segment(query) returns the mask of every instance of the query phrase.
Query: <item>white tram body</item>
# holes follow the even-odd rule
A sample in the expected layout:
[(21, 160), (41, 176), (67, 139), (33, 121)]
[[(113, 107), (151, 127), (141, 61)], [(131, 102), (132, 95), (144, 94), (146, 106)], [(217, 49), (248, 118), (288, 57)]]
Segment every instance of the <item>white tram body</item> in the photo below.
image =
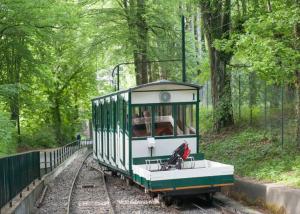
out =
[[(146, 191), (155, 192), (173, 195), (194, 194), (206, 193), (219, 191), (221, 186), (233, 185), (234, 179), (233, 175), (234, 171), (233, 166), (207, 160), (204, 159), (203, 153), (199, 152), (199, 144), (200, 140), (199, 131), (199, 86), (191, 84), (171, 82), (169, 81), (159, 81), (150, 83), (114, 93), (106, 96), (98, 97), (92, 100), (93, 114), (93, 141), (94, 158), (98, 160), (100, 164), (115, 172), (122, 174), (136, 183), (144, 187)], [(188, 159), (182, 162), (180, 169), (174, 168), (162, 171), (161, 166), (183, 142), (187, 143), (191, 151)]]

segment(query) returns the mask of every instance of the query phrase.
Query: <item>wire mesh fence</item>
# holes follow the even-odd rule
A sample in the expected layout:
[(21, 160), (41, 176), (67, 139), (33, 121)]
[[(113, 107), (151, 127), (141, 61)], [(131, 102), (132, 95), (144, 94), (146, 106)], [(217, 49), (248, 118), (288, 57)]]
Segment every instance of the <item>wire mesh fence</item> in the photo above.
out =
[[(269, 83), (259, 78), (256, 73), (232, 72), (231, 77), (232, 108), (234, 117), (235, 127), (242, 128), (254, 127), (264, 131), (273, 142), (277, 142), (282, 145), (286, 143), (296, 143), (296, 100), (297, 102), (296, 90), (294, 86), (284, 83), (279, 84)], [(211, 98), (211, 84), (209, 80), (203, 86), (200, 92), (200, 132), (207, 135), (213, 128), (213, 114)]]

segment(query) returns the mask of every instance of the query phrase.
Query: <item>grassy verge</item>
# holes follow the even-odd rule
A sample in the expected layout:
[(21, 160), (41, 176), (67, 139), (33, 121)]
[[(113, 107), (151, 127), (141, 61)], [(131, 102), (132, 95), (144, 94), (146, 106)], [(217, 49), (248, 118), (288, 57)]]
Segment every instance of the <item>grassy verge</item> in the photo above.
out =
[(266, 136), (262, 131), (250, 129), (241, 131), (235, 132), (221, 138), (216, 137), (213, 143), (204, 142), (201, 146), (202, 151), (205, 153), (206, 159), (214, 160), (234, 165), (236, 174), (240, 176), (247, 177), (262, 181), (273, 182), (277, 182), (296, 187), (300, 187), (300, 151), (296, 149), (296, 145), (291, 143), (285, 143), (283, 149), (279, 142), (272, 142), (270, 136)]

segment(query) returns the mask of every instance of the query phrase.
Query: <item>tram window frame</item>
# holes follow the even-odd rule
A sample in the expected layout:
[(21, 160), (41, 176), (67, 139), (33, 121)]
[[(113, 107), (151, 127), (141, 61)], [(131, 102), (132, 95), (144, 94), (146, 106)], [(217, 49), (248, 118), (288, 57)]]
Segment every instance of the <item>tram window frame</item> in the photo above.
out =
[[(131, 118), (130, 118), (132, 122), (131, 129), (132, 134), (132, 138), (136, 139), (143, 138), (151, 137), (153, 134), (153, 130), (152, 125), (153, 121), (152, 117), (153, 113), (153, 107), (150, 105), (133, 105), (131, 108)], [(145, 131), (147, 132), (143, 135), (137, 136), (133, 136), (135, 135), (134, 126), (139, 126), (145, 123), (145, 128), (144, 129), (143, 127), (141, 131)], [(151, 123), (146, 123), (144, 113), (146, 111), (150, 113), (150, 121), (148, 118), (147, 121)], [(150, 127), (148, 126), (146, 125), (150, 125)], [(140, 128), (141, 127), (137, 128), (140, 129)], [(148, 134), (149, 131), (150, 134)], [(148, 132), (147, 131), (148, 128)], [(136, 117), (137, 116), (139, 117)], [(143, 122), (144, 120), (144, 123)]]
[(98, 111), (99, 124), (98, 129), (100, 130), (101, 134), (101, 138), (102, 140), (103, 125), (103, 106), (102, 101), (101, 103), (99, 99), (98, 103), (99, 113)]
[(124, 129), (126, 134), (129, 135), (129, 116), (128, 112), (129, 113), (128, 103), (124, 98), (123, 102), (123, 106), (124, 114), (123, 113), (124, 117)]
[[(133, 104), (131, 108), (132, 110), (131, 118), (132, 122), (131, 133), (132, 131), (132, 139), (136, 140), (143, 139), (150, 137), (159, 138), (166, 138), (187, 137), (196, 137), (198, 133), (197, 130), (197, 123), (196, 125), (197, 119), (196, 117), (197, 115), (196, 111), (197, 107), (197, 103), (157, 103), (153, 104)], [(170, 105), (172, 109), (172, 115), (174, 122), (172, 133), (174, 134), (170, 135), (162, 135), (160, 136), (155, 134), (155, 130), (153, 126), (154, 121), (155, 123), (155, 119), (156, 114), (155, 113), (155, 109), (159, 106), (164, 106), (166, 105)], [(151, 135), (139, 136), (134, 136), (133, 129), (134, 121), (133, 123), (135, 113), (133, 108), (140, 108), (143, 107), (147, 107), (151, 109), (151, 116), (152, 114), (151, 121)], [(183, 133), (178, 133), (178, 129), (177, 125), (178, 121), (178, 111), (180, 110), (180, 106), (192, 106), (194, 116), (194, 120), (195, 125), (194, 129), (194, 133), (185, 134), (184, 130)], [(185, 117), (187, 113), (185, 110)]]
[[(197, 127), (196, 120), (197, 122), (196, 115), (197, 117), (196, 110), (196, 104), (192, 104), (188, 103), (189, 104), (177, 104), (176, 109), (176, 125), (177, 123), (176, 130), (176, 135), (179, 136), (192, 136), (197, 134)], [(178, 132), (178, 129), (181, 129), (182, 134)], [(186, 133), (187, 131), (190, 132), (195, 132), (193, 133)], [(181, 117), (180, 119), (180, 113), (182, 113)], [(191, 110), (191, 112), (188, 112), (188, 110)], [(181, 125), (177, 125), (180, 123), (181, 123)], [(187, 126), (188, 122), (189, 124), (187, 128)], [(195, 122), (194, 123), (194, 124), (191, 123)], [(180, 120), (181, 118), (181, 122)]]
[(96, 106), (96, 113), (95, 111), (96, 115), (96, 123), (97, 131), (99, 131), (101, 122), (101, 118), (100, 115), (101, 117), (100, 112), (100, 105), (99, 101), (97, 101), (98, 103)]
[(123, 132), (124, 130), (124, 109), (123, 102), (123, 98), (121, 95), (118, 100), (119, 100), (119, 112), (118, 112), (120, 116), (119, 119), (120, 117), (119, 123), (120, 131)]
[(113, 111), (112, 115), (113, 127), (113, 132), (116, 132), (117, 130), (117, 111), (116, 107), (117, 109), (116, 101), (114, 100), (112, 100), (112, 104), (113, 106), (112, 111)]
[[(153, 113), (154, 111), (153, 117), (154, 115), (154, 127), (151, 128), (154, 130), (154, 137), (162, 137), (175, 136), (174, 132), (174, 128), (175, 122), (173, 110), (174, 110), (174, 105), (170, 104), (159, 104), (154, 106), (153, 105), (154, 110)], [(159, 131), (159, 127), (158, 126), (160, 121), (158, 121), (158, 117), (165, 117), (167, 116), (171, 116), (172, 121), (173, 119), (173, 125), (171, 121), (170, 122), (172, 126), (171, 132), (173, 133), (171, 134), (163, 134), (170, 130), (167, 130), (168, 127), (162, 127)], [(165, 111), (166, 112), (169, 110), (171, 111), (171, 114), (169, 114), (165, 115)], [(158, 112), (159, 114), (161, 110), (161, 115), (158, 115)], [(170, 109), (166, 109), (168, 108), (166, 107), (170, 107)], [(159, 120), (161, 119), (163, 118), (159, 118)]]

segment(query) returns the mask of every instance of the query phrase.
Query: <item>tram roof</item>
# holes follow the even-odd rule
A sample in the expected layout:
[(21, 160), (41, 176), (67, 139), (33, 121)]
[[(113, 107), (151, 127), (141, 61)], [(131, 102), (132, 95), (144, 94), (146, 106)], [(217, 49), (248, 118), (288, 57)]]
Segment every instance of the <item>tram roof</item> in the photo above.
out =
[(159, 81), (152, 82), (150, 83), (144, 84), (129, 88), (129, 89), (118, 91), (105, 95), (93, 98), (92, 100), (97, 100), (95, 99), (103, 98), (114, 95), (124, 93), (131, 91), (132, 92), (152, 91), (163, 90), (184, 90), (199, 89), (203, 87), (195, 84), (179, 82), (165, 80), (161, 80)]

